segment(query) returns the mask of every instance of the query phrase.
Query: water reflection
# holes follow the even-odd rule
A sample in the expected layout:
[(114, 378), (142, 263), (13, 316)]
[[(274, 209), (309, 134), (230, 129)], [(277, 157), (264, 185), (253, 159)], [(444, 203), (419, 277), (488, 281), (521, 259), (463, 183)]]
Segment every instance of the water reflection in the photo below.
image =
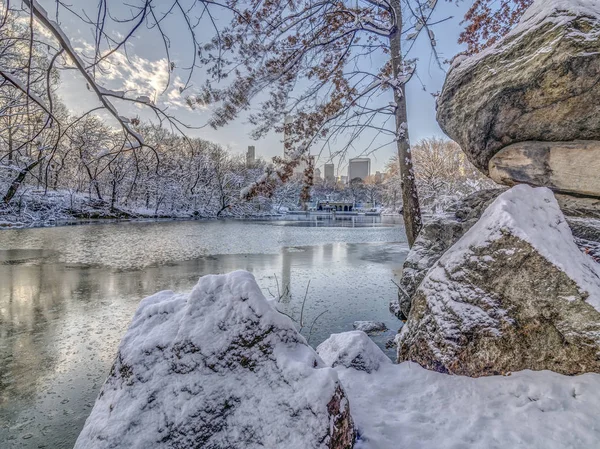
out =
[[(387, 311), (387, 303), (396, 290), (390, 279), (398, 274), (407, 251), (400, 228), (393, 222), (358, 229), (291, 227), (276, 223), (240, 222), (214, 223), (182, 222), (178, 223), (136, 223), (6, 231), (0, 233), (0, 448), (71, 448), (112, 363), (116, 348), (140, 299), (159, 290), (189, 291), (201, 275), (243, 269), (253, 272), (267, 297), (285, 291), (277, 307), (298, 320), (307, 285), (311, 281), (303, 319), (309, 324), (324, 311), (309, 336), (309, 328), (302, 330), (315, 346), (331, 333), (349, 330), (355, 319), (373, 319), (385, 321), (392, 330), (399, 324)], [(387, 336), (382, 335), (375, 339), (382, 346)]]

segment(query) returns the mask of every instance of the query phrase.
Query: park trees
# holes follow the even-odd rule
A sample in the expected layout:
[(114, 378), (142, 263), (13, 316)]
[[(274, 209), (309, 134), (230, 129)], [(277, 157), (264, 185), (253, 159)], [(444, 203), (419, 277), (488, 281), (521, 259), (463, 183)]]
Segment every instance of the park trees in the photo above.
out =
[[(132, 37), (147, 33), (157, 36), (162, 43), (167, 76), (164, 89), (174, 85), (177, 72), (186, 72), (177, 88), (189, 106), (210, 103), (217, 104), (209, 124), (218, 127), (228, 123), (248, 108), (253, 100), (260, 100), (262, 107), (248, 118), (256, 125), (254, 137), (261, 137), (273, 129), (286, 132), (287, 159), (276, 166), (266, 165), (266, 177), (243, 192), (250, 194), (266, 190), (258, 187), (290, 179), (293, 167), (305, 160), (310, 149), (334, 145), (341, 156), (363, 136), (371, 142), (363, 152), (375, 151), (380, 145), (394, 145), (398, 154), (399, 172), (409, 241), (413, 242), (421, 226), (420, 207), (412, 161), (406, 105), (406, 85), (416, 73), (416, 64), (409, 51), (418, 36), (424, 35), (437, 58), (434, 14), (438, 0), (327, 0), (315, 2), (305, 0), (283, 1), (245, 0), (169, 0), (162, 2), (135, 0), (119, 6), (104, 0), (79, 8), (62, 1), (50, 2), (47, 11), (35, 0), (5, 3), (1, 11), (1, 30), (17, 38), (24, 61), (15, 65), (6, 64), (6, 57), (0, 65), (1, 90), (21, 97), (12, 108), (25, 103), (30, 113), (35, 109), (42, 117), (30, 143), (22, 148), (34, 156), (3, 197), (9, 203), (22, 179), (38, 169), (37, 177), (67, 173), (62, 160), (55, 171), (41, 167), (55, 158), (57, 142), (68, 137), (68, 128), (83, 117), (59, 116), (60, 105), (50, 96), (54, 74), (63, 69), (73, 70), (83, 77), (90, 92), (120, 130), (121, 145), (119, 151), (131, 153), (136, 163), (129, 166), (136, 178), (138, 163), (149, 164), (147, 156), (154, 156), (154, 166), (160, 165), (158, 152), (150, 146), (137, 125), (138, 121), (119, 112), (129, 103), (151, 110), (160, 125), (185, 135), (186, 125), (157, 103), (150, 92), (119, 92), (104, 88), (102, 79), (115, 55), (121, 55), (120, 61), (128, 64), (127, 47)], [(462, 39), (475, 52), (517, 20), (530, 0), (477, 0), (467, 14), (468, 27)], [(73, 45), (60, 22), (67, 15), (93, 31), (92, 51), (85, 54)], [(172, 59), (175, 25), (188, 42), (187, 61)], [(209, 79), (200, 95), (187, 94), (195, 73), (201, 66)], [(50, 147), (44, 143), (34, 148), (37, 137), (47, 135), (55, 143)], [(21, 31), (10, 30), (9, 22), (17, 20)], [(117, 173), (115, 162), (123, 159), (118, 157), (107, 170)], [(286, 113), (294, 119), (282, 126)], [(6, 153), (6, 159), (17, 155), (13, 149)], [(2, 119), (16, 120), (14, 114), (7, 114)], [(40, 71), (35, 69), (39, 53)], [(93, 108), (82, 116), (98, 112)], [(7, 140), (14, 145), (14, 135)]]
[[(278, 180), (286, 180), (291, 167), (298, 165), (311, 149), (338, 139), (343, 142), (338, 153), (343, 154), (361, 135), (382, 136), (388, 145), (395, 145), (399, 157), (405, 220), (409, 244), (413, 243), (422, 225), (410, 148), (406, 99), (406, 85), (416, 71), (415, 61), (408, 59), (409, 49), (402, 47), (404, 43), (414, 41), (420, 33), (425, 33), (434, 49), (436, 44), (432, 16), (438, 1), (363, 0), (357, 1), (290, 1), (235, 0), (230, 4), (238, 13), (205, 50), (204, 63), (208, 64), (212, 77), (195, 101), (202, 104), (217, 103), (210, 124), (215, 127), (224, 126), (250, 107), (252, 99), (260, 98), (261, 106), (258, 112), (250, 114), (248, 119), (256, 126), (254, 137), (261, 137), (273, 129), (285, 132), (287, 158), (279, 169), (272, 170), (263, 182), (274, 186)], [(294, 119), (282, 124), (284, 115)], [(386, 100), (381, 100), (381, 93), (389, 94)], [(219, 57), (224, 51), (228, 59)]]

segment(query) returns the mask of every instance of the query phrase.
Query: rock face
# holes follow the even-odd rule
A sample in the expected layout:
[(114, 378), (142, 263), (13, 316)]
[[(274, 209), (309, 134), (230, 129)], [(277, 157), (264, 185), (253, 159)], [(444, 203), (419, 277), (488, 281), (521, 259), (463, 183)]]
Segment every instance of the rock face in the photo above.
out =
[(399, 284), (400, 288), (397, 300), (393, 300), (390, 305), (390, 311), (401, 320), (406, 320), (409, 314), (411, 303), (411, 299), (428, 271), (450, 247), (456, 243), (477, 221), (487, 206), (497, 198), (503, 191), (502, 189), (492, 189), (478, 192), (459, 201), (455, 207), (454, 215), (434, 219), (425, 224), (403, 265), (402, 277)]
[(500, 184), (511, 185), (522, 183), (547, 187), (557, 192), (590, 196), (600, 198), (600, 141), (546, 142), (537, 141), (516, 143), (502, 149), (489, 162), (489, 173), (491, 178)]
[(570, 217), (587, 218), (591, 218), (600, 219), (600, 199), (592, 198), (569, 196), (571, 195), (556, 194), (555, 196), (564, 214)]
[[(490, 189), (477, 192), (460, 200), (450, 209), (451, 213), (444, 217), (438, 217), (426, 223), (404, 263), (398, 297), (393, 299), (390, 304), (390, 311), (401, 320), (405, 321), (409, 314), (413, 297), (418, 287), (428, 272), (449, 248), (453, 246), (478, 220), (486, 209), (506, 189)], [(560, 208), (566, 218), (577, 245), (582, 251), (590, 253), (595, 259), (600, 260), (600, 201), (589, 198), (580, 198), (567, 195), (554, 194)]]
[[(488, 165), (493, 156), (506, 146), (523, 141), (551, 141), (600, 140), (600, 32), (600, 4), (595, 0), (566, 1), (562, 0), (535, 0), (524, 16), (519, 25), (497, 44), (479, 54), (455, 62), (448, 75), (438, 102), (437, 118), (443, 130), (453, 139), (459, 143), (470, 159), (481, 171), (488, 174)], [(596, 161), (600, 154), (596, 145)]]
[(334, 367), (341, 366), (371, 373), (378, 370), (381, 366), (393, 364), (390, 360), (368, 336), (365, 332), (359, 331), (352, 331), (338, 334), (333, 334), (325, 341), (317, 347), (317, 352), (327, 366)]
[(463, 235), (470, 225), (453, 219), (438, 218), (429, 222), (424, 226), (405, 260), (399, 285), (398, 297), (390, 302), (390, 312), (395, 315), (401, 320), (405, 321), (408, 317), (411, 305), (411, 299), (428, 271), (443, 254), (448, 249)]
[(502, 194), (485, 212), (479, 221), (453, 246), (441, 258), (427, 274), (413, 298), (408, 322), (401, 331), (398, 349), (398, 361), (410, 360), (437, 371), (476, 377), (526, 369), (549, 370), (569, 375), (587, 372), (600, 372), (600, 266), (575, 245), (571, 232), (551, 190), (520, 185)]
[(262, 294), (252, 275), (246, 272), (235, 272), (228, 275), (202, 277), (190, 295), (161, 292), (142, 301), (120, 346), (113, 368), (75, 445), (76, 449), (123, 448), (179, 448), (243, 449), (248, 448), (352, 448), (355, 435), (347, 398), (334, 370), (327, 367), (295, 329), (291, 320), (277, 312)]

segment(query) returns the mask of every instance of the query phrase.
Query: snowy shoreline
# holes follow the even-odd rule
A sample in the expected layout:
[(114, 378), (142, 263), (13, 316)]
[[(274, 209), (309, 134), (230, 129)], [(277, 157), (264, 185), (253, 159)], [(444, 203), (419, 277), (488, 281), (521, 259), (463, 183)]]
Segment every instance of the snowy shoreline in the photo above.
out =
[(268, 214), (264, 215), (257, 215), (237, 217), (182, 217), (174, 216), (170, 217), (166, 216), (156, 217), (147, 216), (124, 218), (109, 217), (103, 218), (78, 218), (40, 221), (22, 222), (11, 222), (2, 219), (2, 215), (0, 215), (0, 231), (14, 229), (26, 229), (52, 227), (91, 225), (104, 224), (133, 223), (142, 223), (146, 222), (151, 223), (197, 221), (201, 222), (206, 221), (253, 220), (269, 219), (283, 217), (283, 214)]

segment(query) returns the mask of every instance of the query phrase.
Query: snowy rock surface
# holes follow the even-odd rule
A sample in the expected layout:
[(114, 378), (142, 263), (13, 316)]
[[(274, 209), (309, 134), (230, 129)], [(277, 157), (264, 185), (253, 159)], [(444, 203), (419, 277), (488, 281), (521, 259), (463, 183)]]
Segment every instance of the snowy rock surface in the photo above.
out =
[[(401, 320), (406, 320), (409, 314), (413, 296), (427, 273), (450, 247), (454, 245), (479, 219), (485, 210), (505, 189), (490, 189), (477, 192), (458, 201), (449, 211), (453, 213), (441, 217), (437, 217), (426, 223), (410, 251), (404, 263), (401, 278), (399, 284), (401, 288), (397, 298), (393, 298), (390, 304), (390, 311)], [(595, 200), (591, 198), (580, 198), (566, 195), (554, 194), (557, 200), (561, 210), (567, 217), (567, 221), (575, 238), (575, 242), (582, 251), (593, 255), (595, 259), (600, 260), (600, 200)]]
[(393, 298), (390, 304), (390, 311), (401, 320), (406, 320), (410, 311), (412, 298), (428, 271), (439, 259), (474, 223), (463, 223), (449, 217), (439, 217), (425, 224), (409, 253), (403, 265), (402, 274), (399, 285), (399, 290), (397, 298)]
[(404, 263), (400, 281), (398, 297), (393, 299), (390, 304), (390, 311), (400, 319), (405, 321), (409, 314), (412, 298), (428, 271), (450, 247), (454, 245), (478, 220), (486, 208), (502, 193), (501, 189), (482, 190), (460, 200), (454, 207), (454, 215), (439, 217), (427, 222), (419, 234)]
[(317, 347), (317, 352), (327, 366), (333, 367), (340, 366), (370, 373), (377, 370), (384, 365), (391, 364), (391, 361), (368, 336), (365, 332), (357, 330), (338, 334), (333, 334), (326, 340)]
[(387, 330), (387, 326), (383, 322), (371, 321), (355, 321), (353, 324), (354, 329), (357, 330), (362, 331), (368, 334), (382, 332)]
[(349, 449), (353, 446), (354, 430), (348, 403), (335, 371), (327, 367), (295, 329), (290, 319), (278, 313), (266, 299), (250, 273), (240, 271), (225, 275), (202, 277), (189, 296), (162, 291), (142, 301), (120, 346), (113, 368), (75, 445), (76, 449), (125, 448), (129, 449), (166, 448), (240, 448), (330, 448)]
[(596, 0), (535, 0), (518, 25), (502, 40), (485, 51), (455, 63), (449, 72), (438, 102), (437, 118), (442, 128), (451, 138), (459, 143), (470, 159), (480, 170), (487, 173), (489, 160), (501, 149), (516, 142), (543, 141), (600, 140), (600, 26), (600, 3)]
[(436, 371), (475, 376), (495, 374), (526, 369), (542, 370), (547, 369), (566, 374), (600, 372), (600, 362), (597, 357), (600, 347), (600, 266), (576, 246), (570, 230), (551, 190), (520, 185), (500, 195), (485, 212), (477, 223), (430, 269), (413, 298), (408, 322), (402, 329), (398, 349), (398, 361), (411, 360)]

